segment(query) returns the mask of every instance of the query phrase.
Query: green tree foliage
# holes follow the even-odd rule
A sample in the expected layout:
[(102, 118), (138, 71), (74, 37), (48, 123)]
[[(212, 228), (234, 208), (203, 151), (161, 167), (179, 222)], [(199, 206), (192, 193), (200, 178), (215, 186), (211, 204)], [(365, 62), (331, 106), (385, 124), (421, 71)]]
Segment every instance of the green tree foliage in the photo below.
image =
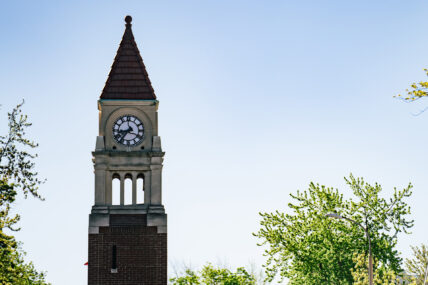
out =
[(0, 137), (0, 177), (7, 179), (9, 183), (13, 184), (15, 189), (20, 189), (26, 195), (30, 193), (37, 198), (41, 198), (37, 191), (39, 186), (42, 182), (38, 177), (38, 173), (34, 171), (35, 164), (33, 159), (37, 157), (37, 154), (33, 154), (27, 150), (35, 149), (38, 145), (38, 144), (26, 138), (26, 129), (32, 125), (27, 119), (27, 116), (23, 114), (21, 108), (23, 104), (22, 102), (8, 114), (8, 131), (6, 135)]
[(32, 263), (25, 263), (24, 258), (25, 254), (21, 249), (14, 237), (6, 232), (18, 231), (20, 229), (15, 227), (20, 218), (19, 215), (10, 216), (10, 211), (20, 190), (25, 196), (29, 193), (38, 198), (41, 198), (37, 190), (42, 181), (37, 178), (37, 174), (34, 170), (34, 164), (33, 160), (36, 156), (27, 150), (36, 148), (37, 144), (29, 140), (25, 136), (25, 129), (32, 125), (27, 121), (27, 117), (22, 114), (21, 108), (22, 104), (20, 104), (8, 114), (8, 131), (6, 135), (0, 137), (0, 284), (10, 285), (47, 284), (45, 280), (45, 274), (36, 271)]
[(428, 250), (427, 248), (423, 243), (420, 247), (416, 246), (411, 246), (413, 253), (413, 258), (405, 260), (405, 265), (407, 273), (412, 277), (416, 283), (414, 284), (423, 284), (428, 264)]
[(237, 268), (236, 272), (232, 272), (231, 270), (224, 268), (215, 267), (210, 264), (206, 264), (198, 273), (190, 269), (186, 269), (183, 276), (178, 276), (170, 279), (170, 284), (175, 285), (197, 285), (201, 284), (218, 285), (255, 285), (256, 281), (254, 276), (246, 271), (244, 267)]
[[(396, 272), (374, 259), (373, 269), (374, 267), (374, 276), (373, 283), (376, 285), (390, 285), (403, 284), (400, 279)], [(369, 285), (367, 266), (368, 262), (368, 257), (364, 254), (354, 254), (353, 259), (355, 263), (355, 267), (351, 271), (354, 281), (353, 285)], [(417, 285), (412, 282), (407, 282), (404, 284), (413, 285)]]
[[(410, 102), (414, 101), (423, 97), (427, 97), (428, 95), (428, 81), (419, 81), (421, 82), (411, 84), (410, 89), (406, 89), (406, 94), (404, 95), (399, 94), (394, 97), (400, 98), (406, 101)], [(424, 69), (425, 72), (428, 77), (428, 69)]]
[(413, 226), (413, 221), (406, 219), (411, 210), (404, 200), (411, 195), (411, 184), (402, 190), (394, 189), (393, 197), (386, 199), (380, 196), (382, 188), (379, 184), (370, 185), (361, 178), (355, 178), (351, 175), (345, 179), (353, 194), (354, 198), (346, 200), (338, 190), (317, 184), (310, 183), (308, 190), (290, 195), (294, 202), (288, 204), (288, 213), (278, 211), (271, 213), (261, 213), (261, 229), (254, 235), (261, 240), (259, 246), (266, 246), (265, 255), (267, 259), (265, 266), (267, 280), (272, 281), (276, 276), (282, 279), (289, 279), (289, 284), (350, 284), (354, 282), (352, 271), (356, 264), (354, 257), (355, 253), (367, 255), (368, 245), (364, 231), (358, 226), (345, 220), (326, 217), (327, 213), (335, 213), (354, 220), (369, 230), (372, 243), (372, 249), (374, 257), (394, 272), (400, 273), (402, 260), (395, 249), (398, 232), (405, 232)]

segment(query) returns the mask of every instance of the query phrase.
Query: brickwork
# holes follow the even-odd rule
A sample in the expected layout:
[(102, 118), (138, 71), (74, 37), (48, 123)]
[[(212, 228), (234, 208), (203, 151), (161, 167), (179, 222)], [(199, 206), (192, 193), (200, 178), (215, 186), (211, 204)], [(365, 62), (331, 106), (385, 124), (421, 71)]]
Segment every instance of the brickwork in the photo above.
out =
[[(99, 234), (89, 234), (88, 276), (88, 285), (94, 285), (167, 285), (167, 233), (157, 234), (157, 227), (150, 227), (142, 225), (115, 225), (117, 226), (99, 227)], [(116, 245), (116, 251), (117, 273), (112, 273), (113, 255), (113, 246)]]

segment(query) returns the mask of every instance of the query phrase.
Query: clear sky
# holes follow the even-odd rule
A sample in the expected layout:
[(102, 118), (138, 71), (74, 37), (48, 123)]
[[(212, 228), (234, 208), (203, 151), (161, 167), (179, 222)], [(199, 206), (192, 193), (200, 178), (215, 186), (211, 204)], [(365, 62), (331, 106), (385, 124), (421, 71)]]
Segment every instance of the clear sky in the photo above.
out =
[(170, 269), (183, 263), (196, 267), (208, 261), (235, 266), (264, 263), (262, 252), (251, 233), (259, 229), (259, 211), (285, 210), (291, 192), (306, 188), (310, 181), (337, 187), (349, 194), (342, 178), (350, 173), (384, 185), (384, 195), (390, 195), (394, 186), (402, 188), (410, 182), (414, 184), (414, 194), (409, 200), (416, 223), (411, 235), (399, 237), (399, 248), (404, 258), (410, 254), (409, 246), (428, 242), (427, 218), (428, 214), (428, 112), (415, 116), (411, 115), (428, 106), (428, 99), (409, 105), (392, 97), (403, 91), (414, 81), (425, 79), (423, 69), (428, 67), (427, 2), (394, 0), (374, 1), (251, 1), (247, 0), (217, 1), (45, 1), (34, 1), (3, 1), (0, 7), (0, 75), (1, 131), (5, 128), (7, 111), (25, 98), (24, 110), (34, 124), (29, 134), (40, 143), (37, 162), (40, 175), (48, 180), (40, 190), (46, 201), (20, 200), (16, 209), (22, 215), (21, 230), (17, 235), (37, 269), (48, 270), (48, 280), (55, 284), (86, 284), (88, 214), (93, 203), (93, 170), (91, 153), (94, 149), (98, 123), (97, 103), (124, 30), (124, 16), (130, 14), (133, 18), (133, 31), (160, 103), (159, 114), (159, 130), (166, 153), (163, 180), (164, 203), (168, 214), (168, 249)]

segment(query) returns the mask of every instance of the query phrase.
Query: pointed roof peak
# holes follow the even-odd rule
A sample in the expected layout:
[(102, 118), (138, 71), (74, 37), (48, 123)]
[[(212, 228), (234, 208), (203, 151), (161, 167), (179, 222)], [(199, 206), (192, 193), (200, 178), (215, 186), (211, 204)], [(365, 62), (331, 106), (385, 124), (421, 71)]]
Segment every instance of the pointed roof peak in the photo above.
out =
[(131, 27), (132, 17), (128, 15), (125, 17), (126, 27), (109, 75), (106, 83), (101, 95), (100, 99), (120, 99), (143, 100), (155, 100), (156, 97), (143, 61), (135, 41), (134, 38)]
[(132, 23), (131, 25), (132, 19), (133, 18), (129, 15), (128, 14), (125, 18), (126, 25), (127, 29), (129, 27), (131, 27)]
[(126, 27), (124, 35), (124, 37), (127, 36), (132, 36), (133, 39), (132, 28), (131, 30), (132, 24), (131, 25), (132, 19), (132, 17), (128, 15), (125, 18), (125, 23), (126, 21), (125, 27)]

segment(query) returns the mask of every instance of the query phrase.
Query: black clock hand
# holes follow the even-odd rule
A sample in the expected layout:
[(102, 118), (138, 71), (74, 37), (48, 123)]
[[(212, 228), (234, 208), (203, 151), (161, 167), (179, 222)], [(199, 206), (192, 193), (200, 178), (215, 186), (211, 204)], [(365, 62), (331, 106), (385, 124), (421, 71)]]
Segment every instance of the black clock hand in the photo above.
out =
[(123, 132), (120, 136), (118, 140), (118, 142), (123, 142), (123, 140), (125, 136), (127, 133), (125, 132)]
[(122, 130), (121, 133), (121, 137), (119, 138), (119, 142), (123, 142), (125, 136), (129, 133), (129, 129), (125, 130)]
[(121, 129), (117, 130), (117, 134), (115, 136), (117, 141), (121, 141), (122, 135), (123, 137), (123, 133), (127, 130), (119, 130)]
[(131, 129), (133, 128), (129, 127), (129, 123), (128, 125), (128, 129), (119, 131), (121, 132), (121, 136), (119, 140), (119, 142), (122, 142), (125, 136), (133, 130)]

